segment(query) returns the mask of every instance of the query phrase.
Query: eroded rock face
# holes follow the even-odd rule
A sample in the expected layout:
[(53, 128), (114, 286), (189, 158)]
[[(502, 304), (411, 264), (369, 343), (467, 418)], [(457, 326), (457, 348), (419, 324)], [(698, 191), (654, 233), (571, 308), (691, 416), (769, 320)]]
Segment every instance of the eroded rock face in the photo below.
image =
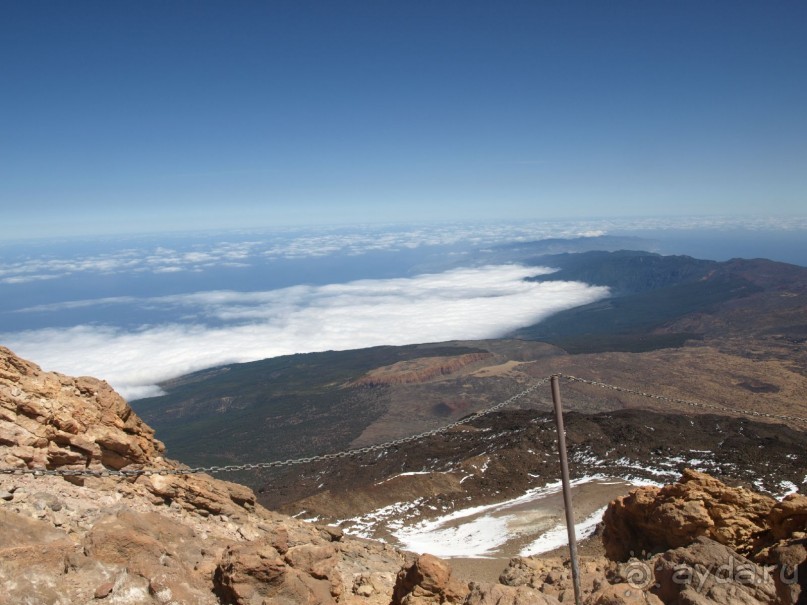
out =
[[(558, 557), (544, 558), (514, 557), (499, 578), (500, 583), (510, 586), (527, 586), (565, 602), (574, 601), (574, 591), (571, 573), (568, 563)], [(580, 582), (581, 596), (585, 599), (608, 584), (607, 578), (615, 574), (616, 564), (602, 557), (580, 557)]]
[(342, 604), (389, 605), (396, 570), (404, 565), (404, 556), (393, 548), (382, 544), (346, 538), (335, 528), (319, 527), (301, 523), (289, 523), (280, 520), (263, 526), (264, 534), (257, 540), (227, 546), (214, 572), (213, 589), (222, 602), (237, 605), (260, 603), (278, 603), (322, 605)]
[(608, 558), (624, 561), (630, 557), (688, 545), (701, 536), (705, 536), (745, 554), (754, 548), (755, 537), (767, 529), (767, 518), (776, 503), (772, 498), (740, 488), (732, 488), (705, 474), (687, 469), (678, 483), (661, 487), (642, 487), (611, 503), (604, 516), (603, 541)]
[(408, 567), (401, 570), (397, 577), (392, 600), (392, 605), (440, 605), (445, 603), (456, 605), (463, 603), (468, 592), (467, 584), (453, 578), (450, 566), (444, 561), (430, 554), (425, 554), (420, 556)]
[(584, 603), (584, 605), (662, 605), (663, 602), (655, 595), (628, 583), (617, 583), (603, 586), (589, 597)]
[(470, 591), (462, 605), (559, 605), (559, 601), (555, 597), (545, 594), (527, 586), (521, 586), (515, 587), (489, 583), (472, 583)]
[(0, 462), (4, 467), (81, 468), (140, 468), (146, 463), (159, 467), (165, 466), (162, 456), (164, 445), (154, 438), (154, 431), (140, 420), (123, 399), (106, 382), (87, 377), (74, 378), (51, 372), (44, 372), (37, 365), (19, 358), (6, 348), (0, 346), (0, 445), (4, 446)]
[(739, 604), (755, 605), (779, 603), (774, 582), (768, 570), (739, 555), (733, 550), (706, 537), (699, 537), (694, 543), (686, 547), (669, 550), (657, 558), (654, 564), (656, 584), (652, 591), (665, 603), (682, 603), (726, 605)]
[(791, 538), (796, 534), (807, 534), (807, 496), (800, 494), (790, 494), (772, 507), (768, 516), (768, 524), (770, 527), (774, 538), (779, 540)]
[[(203, 475), (142, 475), (135, 478), (108, 477), (64, 478), (57, 476), (0, 475), (0, 602), (69, 605), (99, 601), (124, 605), (255, 603), (337, 603), (347, 605), (389, 605), (396, 573), (404, 564), (404, 556), (390, 546), (344, 537), (337, 528), (317, 527), (262, 509), (249, 488)], [(151, 430), (107, 384), (90, 378), (72, 378), (45, 371), (0, 347), (0, 467), (50, 469), (178, 469), (181, 465), (163, 457), (163, 448)]]

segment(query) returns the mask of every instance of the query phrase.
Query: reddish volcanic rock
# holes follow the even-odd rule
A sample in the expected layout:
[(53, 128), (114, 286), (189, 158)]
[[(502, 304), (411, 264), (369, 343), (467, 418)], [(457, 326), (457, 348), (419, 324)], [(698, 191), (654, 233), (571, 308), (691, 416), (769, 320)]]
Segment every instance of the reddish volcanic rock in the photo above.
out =
[(412, 360), (404, 361), (372, 370), (363, 376), (352, 382), (349, 386), (400, 384), (422, 383), (446, 375), (452, 374), (470, 365), (494, 357), (490, 352), (480, 352), (444, 357), (424, 357)]

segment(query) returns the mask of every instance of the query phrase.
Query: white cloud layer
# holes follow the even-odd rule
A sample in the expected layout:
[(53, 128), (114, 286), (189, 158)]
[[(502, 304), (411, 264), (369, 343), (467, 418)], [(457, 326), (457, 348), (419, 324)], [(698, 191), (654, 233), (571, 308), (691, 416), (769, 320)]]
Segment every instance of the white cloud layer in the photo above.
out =
[(454, 340), (495, 338), (519, 327), (533, 324), (553, 313), (605, 297), (609, 290), (576, 282), (526, 282), (524, 278), (551, 270), (517, 265), (500, 265), (385, 280), (365, 280), (322, 286), (299, 286), (263, 292), (210, 291), (169, 297), (104, 299), (105, 304), (118, 302), (181, 308), (185, 317), (195, 317), (191, 322), (144, 326), (135, 332), (113, 327), (85, 325), (0, 334), (0, 342), (47, 369), (75, 375), (90, 375), (106, 379), (127, 398), (133, 399), (158, 393), (157, 382), (193, 371), (226, 363), (249, 361), (294, 353)]

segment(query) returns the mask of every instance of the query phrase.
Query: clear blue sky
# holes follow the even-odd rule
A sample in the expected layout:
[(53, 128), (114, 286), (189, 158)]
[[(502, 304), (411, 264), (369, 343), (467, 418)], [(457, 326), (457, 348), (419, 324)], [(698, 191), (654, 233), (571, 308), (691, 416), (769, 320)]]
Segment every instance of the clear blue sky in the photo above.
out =
[(171, 229), (343, 222), (693, 214), (807, 213), (807, 1), (474, 1), (152, 1), (3, 2), (0, 18), (0, 238)]

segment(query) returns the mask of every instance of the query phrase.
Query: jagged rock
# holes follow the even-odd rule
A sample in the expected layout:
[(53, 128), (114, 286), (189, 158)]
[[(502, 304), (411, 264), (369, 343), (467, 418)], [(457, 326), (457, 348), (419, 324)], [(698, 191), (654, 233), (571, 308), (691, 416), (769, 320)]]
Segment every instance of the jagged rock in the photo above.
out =
[(584, 605), (664, 605), (658, 597), (629, 583), (606, 584), (584, 601)]
[[(580, 557), (580, 582), (581, 598), (586, 605), (661, 605), (661, 600), (646, 591), (653, 583), (644, 581), (637, 584), (635, 577), (631, 577), (629, 582), (625, 576), (631, 575), (629, 570), (621, 569), (617, 564), (602, 557)], [(537, 590), (542, 594), (556, 598), (561, 603), (574, 602), (574, 591), (569, 561), (556, 557), (542, 559), (534, 558), (514, 557), (500, 577), (500, 583), (510, 586), (522, 586)], [(647, 571), (652, 581), (652, 570), (648, 566)]]
[(439, 558), (429, 554), (420, 555), (408, 568), (402, 569), (398, 574), (394, 590), (392, 605), (440, 605), (445, 603), (454, 604), (462, 603), (468, 593), (468, 586), (464, 583), (453, 578), (450, 566)]
[[(462, 605), (559, 605), (559, 601), (554, 597), (540, 592), (527, 586), (507, 586), (499, 584), (483, 583), (471, 583), (470, 591)], [(437, 604), (443, 601), (436, 601)]]
[(655, 584), (653, 591), (665, 604), (722, 605), (744, 604), (751, 605), (777, 603), (777, 595), (773, 580), (767, 569), (755, 564), (724, 545), (701, 535), (692, 545), (667, 551), (654, 560)]
[(786, 539), (798, 532), (807, 532), (807, 496), (800, 494), (790, 494), (781, 501), (775, 504), (770, 511), (767, 520), (773, 535), (778, 540)]
[[(270, 539), (230, 546), (226, 549), (214, 577), (214, 590), (223, 601), (235, 605), (248, 605), (265, 602), (282, 603), (309, 603), (313, 605), (331, 605), (336, 603), (335, 597), (339, 594), (337, 579), (333, 577), (335, 564), (335, 548), (328, 549), (311, 545), (303, 545), (290, 549), (286, 558), (272, 545)], [(301, 548), (304, 552), (294, 552)]]
[(732, 488), (705, 474), (687, 468), (678, 483), (661, 487), (642, 487), (611, 503), (604, 516), (603, 543), (608, 557), (615, 560), (625, 560), (631, 556), (656, 552), (688, 545), (700, 536), (706, 536), (741, 552), (750, 552), (754, 545), (754, 536), (767, 528), (766, 518), (776, 502), (772, 498), (740, 488)]
[(775, 584), (777, 594), (781, 603), (790, 604), (807, 602), (807, 537), (797, 539), (783, 540), (773, 546), (763, 550), (755, 556), (756, 562), (772, 566), (771, 575)]
[(166, 467), (160, 456), (165, 446), (154, 438), (154, 431), (139, 419), (124, 400), (105, 382), (87, 377), (73, 378), (52, 372), (45, 372), (35, 364), (21, 359), (4, 347), (0, 347), (0, 445), (4, 446), (2, 464), (11, 467), (90, 468), (101, 470), (106, 467), (117, 469), (142, 467), (147, 461), (151, 466)]
[[(500, 576), (499, 583), (510, 586), (526, 586), (555, 597), (564, 602), (568, 599), (574, 600), (574, 592), (569, 561), (556, 557), (543, 558), (521, 557), (513, 557)], [(579, 563), (581, 597), (585, 598), (607, 584), (607, 577), (613, 574), (615, 567), (613, 563), (602, 557), (581, 557)]]
[(115, 586), (113, 582), (107, 582), (102, 584), (95, 589), (94, 594), (94, 599), (103, 599), (110, 595), (113, 590)]
[[(285, 601), (276, 599), (272, 603), (339, 603), (343, 605), (389, 605), (396, 573), (404, 564), (404, 555), (388, 546), (343, 536), (338, 528), (317, 527), (262, 509), (251, 489), (204, 475), (141, 475), (136, 478), (102, 477), (64, 478), (28, 475), (0, 475), (0, 492), (8, 495), (0, 501), (0, 583), (3, 587), (2, 602), (65, 605), (103, 600), (110, 603), (222, 605), (214, 591), (214, 573), (231, 562), (235, 570), (255, 570), (254, 575), (237, 573), (229, 578), (230, 584), (245, 590), (250, 581), (273, 575), (250, 561), (250, 551), (275, 555), (281, 584), (275, 588)], [(162, 457), (163, 446), (117, 394), (104, 383), (90, 378), (74, 378), (46, 372), (0, 347), (0, 466), (18, 468), (111, 468), (173, 470), (182, 466)], [(274, 589), (268, 584), (252, 591), (253, 596)], [(353, 591), (359, 576), (365, 580)]]
[(231, 517), (238, 518), (246, 512), (255, 509), (255, 494), (244, 486), (221, 480), (215, 480), (205, 475), (197, 475), (155, 475), (138, 477), (137, 482), (145, 487), (161, 501), (169, 504), (175, 502), (186, 510), (204, 515), (227, 515)]

